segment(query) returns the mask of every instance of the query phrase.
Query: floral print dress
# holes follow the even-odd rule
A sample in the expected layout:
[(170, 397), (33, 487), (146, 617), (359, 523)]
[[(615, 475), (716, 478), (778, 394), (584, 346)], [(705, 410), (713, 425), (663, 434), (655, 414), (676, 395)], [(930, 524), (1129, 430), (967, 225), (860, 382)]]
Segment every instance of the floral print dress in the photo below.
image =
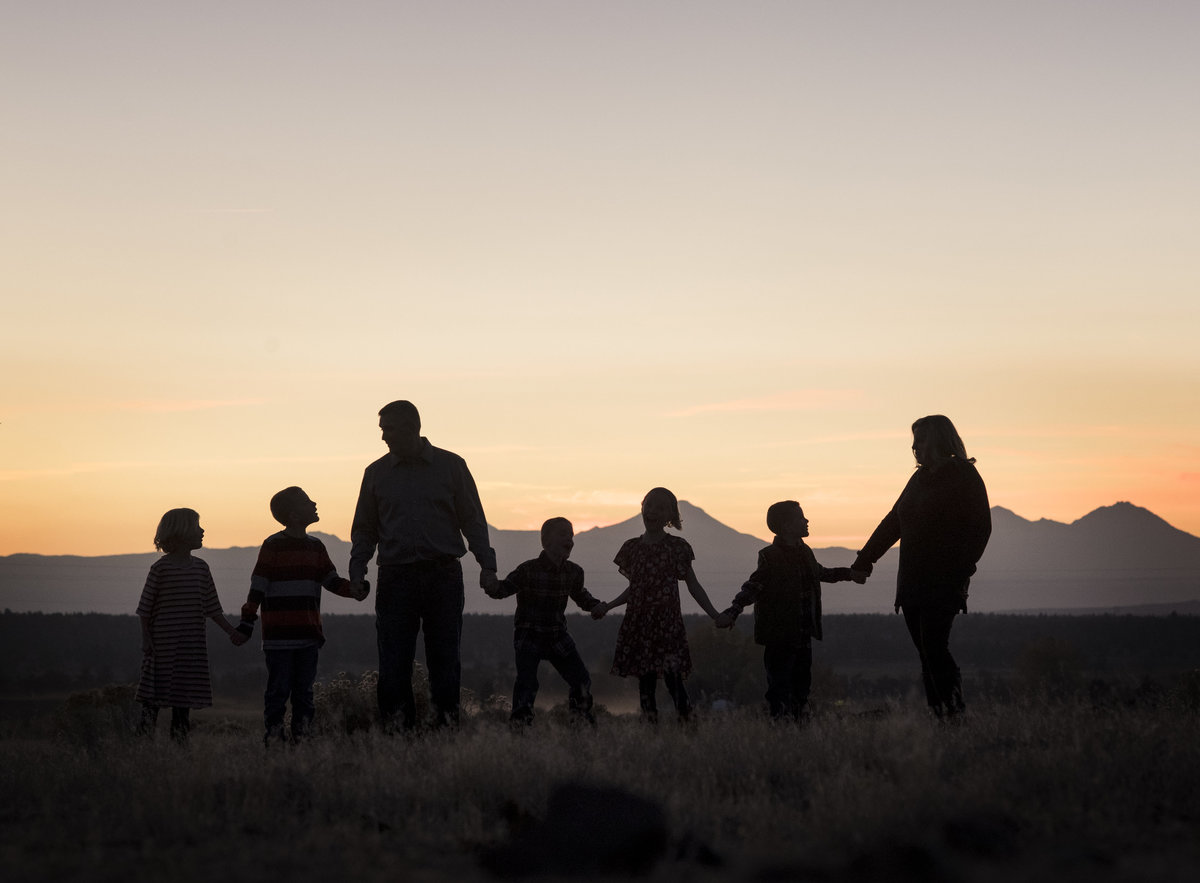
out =
[(614, 560), (620, 571), (630, 582), (626, 611), (618, 633), (612, 675), (637, 676), (653, 673), (673, 672), (685, 676), (691, 672), (692, 666), (680, 604), (679, 582), (687, 578), (694, 555), (690, 544), (680, 537), (669, 534), (658, 542), (645, 543), (640, 536), (624, 543)]

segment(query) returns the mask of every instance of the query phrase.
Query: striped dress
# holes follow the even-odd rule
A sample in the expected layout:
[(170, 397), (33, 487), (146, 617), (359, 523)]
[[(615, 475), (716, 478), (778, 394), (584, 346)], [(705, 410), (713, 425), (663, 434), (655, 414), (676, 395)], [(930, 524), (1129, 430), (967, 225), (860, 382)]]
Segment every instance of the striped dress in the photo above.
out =
[(204, 708), (213, 705), (205, 631), (207, 618), (223, 613), (209, 567), (202, 559), (191, 557), (187, 563), (178, 563), (164, 555), (152, 565), (136, 612), (138, 616), (149, 619), (153, 653), (143, 658), (142, 675), (135, 695), (138, 702), (155, 707)]

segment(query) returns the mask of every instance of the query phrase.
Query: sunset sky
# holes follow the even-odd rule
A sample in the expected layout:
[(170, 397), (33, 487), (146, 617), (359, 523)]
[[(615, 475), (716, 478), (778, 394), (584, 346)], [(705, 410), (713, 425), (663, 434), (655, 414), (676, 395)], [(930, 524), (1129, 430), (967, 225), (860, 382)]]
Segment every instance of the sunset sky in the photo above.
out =
[(177, 505), (199, 510), (209, 546), (255, 545), (275, 529), (266, 502), (282, 486), (301, 484), (320, 505), (320, 529), (346, 538), (363, 466), (384, 452), (376, 424), (380, 405), (404, 397), (420, 407), (427, 438), (468, 458), (492, 525), (527, 530), (560, 513), (584, 528), (632, 517), (645, 490), (662, 484), (736, 529), (767, 537), (762, 513), (775, 499), (799, 499), (812, 523), (812, 544), (858, 546), (891, 505), (911, 470), (909, 423), (925, 413), (951, 416), (987, 483), (992, 502), (1026, 517), (1066, 521), (1126, 499), (1200, 535), (1200, 51), (1200, 5), (1193, 2), (424, 2), (41, 2), (8, 5), (0, 16), (0, 250), (0, 553), (95, 554), (148, 551), (159, 515)]

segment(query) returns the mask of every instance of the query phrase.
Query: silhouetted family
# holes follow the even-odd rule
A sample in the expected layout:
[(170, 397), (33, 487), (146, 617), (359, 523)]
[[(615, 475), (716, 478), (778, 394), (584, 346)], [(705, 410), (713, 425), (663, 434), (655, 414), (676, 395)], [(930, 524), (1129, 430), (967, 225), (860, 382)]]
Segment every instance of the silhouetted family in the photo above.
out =
[[(173, 708), (171, 736), (186, 741), (190, 709), (212, 705), (204, 622), (212, 618), (237, 646), (248, 641), (259, 618), (267, 670), (264, 743), (303, 739), (314, 717), (314, 684), (323, 636), (319, 601), (324, 590), (363, 601), (370, 591), (367, 563), (376, 558), (377, 702), (385, 732), (409, 732), (420, 726), (412, 683), (417, 636), (423, 631), (433, 728), (459, 723), (461, 629), (466, 596), (460, 559), (469, 549), (480, 566), (480, 586), (491, 598), (517, 597), (514, 624), (515, 677), (511, 716), (514, 725), (532, 724), (540, 663), (547, 660), (568, 684), (571, 719), (594, 725), (590, 675), (567, 628), (565, 612), (570, 601), (597, 620), (619, 605), (627, 606), (616, 639), (612, 674), (637, 678), (643, 719), (657, 721), (657, 684), (661, 678), (681, 721), (693, 710), (684, 683), (693, 668), (680, 603), (680, 581), (718, 628), (730, 628), (747, 606), (755, 606), (754, 640), (763, 647), (768, 712), (776, 721), (802, 718), (812, 680), (812, 639), (821, 639), (821, 582), (866, 581), (879, 557), (900, 541), (896, 603), (918, 652), (927, 702), (937, 717), (955, 716), (965, 710), (960, 673), (948, 646), (954, 616), (965, 611), (969, 583), (992, 530), (986, 489), (952, 422), (942, 415), (923, 417), (912, 425), (916, 471), (849, 568), (824, 568), (804, 541), (810, 525), (798, 501), (772, 503), (765, 516), (774, 541), (759, 552), (757, 565), (725, 611), (718, 613), (693, 571), (690, 543), (666, 528), (683, 529), (677, 499), (667, 488), (653, 488), (640, 503), (644, 533), (623, 543), (613, 560), (629, 586), (607, 604), (588, 593), (583, 569), (569, 559), (574, 543), (573, 527), (565, 517), (550, 518), (541, 526), (541, 553), (500, 579), (484, 513), (472, 475), (462, 457), (434, 446), (422, 435), (418, 409), (408, 401), (395, 401), (379, 411), (379, 425), (388, 453), (366, 467), (354, 513), (348, 578), (340, 578), (323, 544), (306, 530), (318, 520), (316, 505), (299, 486), (286, 488), (270, 499), (270, 513), (284, 527), (262, 543), (238, 627), (224, 617), (208, 565), (190, 553), (202, 546), (203, 530), (193, 509), (171, 509), (160, 521), (154, 545), (165, 554), (152, 565), (137, 610), (142, 623), (144, 660), (136, 698), (143, 706), (142, 729), (152, 733), (160, 707)], [(284, 727), (288, 702), (293, 714), (288, 732)]]

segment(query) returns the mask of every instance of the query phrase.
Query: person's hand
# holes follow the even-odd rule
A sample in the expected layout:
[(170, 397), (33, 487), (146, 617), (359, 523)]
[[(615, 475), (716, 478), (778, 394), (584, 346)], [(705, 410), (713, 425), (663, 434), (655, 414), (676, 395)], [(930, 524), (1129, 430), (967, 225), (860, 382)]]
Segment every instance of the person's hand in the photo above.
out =
[(364, 580), (356, 580), (351, 582), (351, 597), (355, 600), (361, 602), (369, 595), (370, 589), (370, 585), (368, 581)]
[(499, 582), (496, 571), (491, 569), (482, 569), (480, 572), (480, 587), (488, 594), (494, 591)]
[(605, 602), (601, 602), (591, 609), (591, 615), (594, 620), (598, 620), (604, 617), (609, 610), (609, 606)]
[(716, 628), (721, 629), (732, 628), (735, 621), (735, 617), (732, 612), (727, 610), (719, 614), (714, 621)]
[(851, 579), (858, 584), (865, 584), (869, 575), (868, 571), (853, 569), (851, 569)]
[(234, 646), (240, 646), (244, 644), (249, 640), (249, 636), (239, 631), (235, 630), (229, 633), (229, 635), (231, 642)]

